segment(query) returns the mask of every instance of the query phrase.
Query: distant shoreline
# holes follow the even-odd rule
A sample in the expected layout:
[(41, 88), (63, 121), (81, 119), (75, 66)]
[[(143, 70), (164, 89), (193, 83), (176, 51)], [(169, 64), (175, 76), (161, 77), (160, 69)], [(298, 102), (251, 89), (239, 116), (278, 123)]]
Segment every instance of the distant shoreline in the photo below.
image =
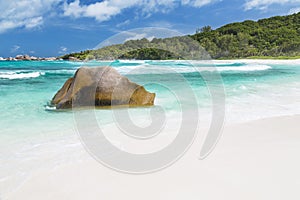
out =
[[(115, 61), (113, 60), (107, 60), (109, 59), (104, 60), (98, 59), (100, 60), (89, 60), (71, 59), (63, 59), (59, 57), (49, 57), (33, 59), (18, 59), (10, 57), (8, 58), (4, 58), (0, 57), (0, 62), (5, 62), (10, 61), (8, 62), (27, 61), (34, 61), (32, 62), (39, 61), (68, 61), (75, 62), (94, 61)], [(275, 57), (265, 56), (252, 56), (254, 57), (236, 58), (226, 58), (210, 59), (207, 60), (219, 60), (221, 61), (224, 60), (300, 60), (300, 56), (290, 56), (292, 57), (284, 56)], [(138, 59), (114, 59), (117, 60), (130, 60), (134, 61), (135, 60), (140, 60)], [(160, 61), (162, 61), (175, 60), (176, 62), (176, 59), (167, 59), (163, 60)], [(177, 59), (177, 60), (184, 61), (183, 59)]]
[(50, 61), (63, 60), (62, 58), (56, 57), (38, 57), (26, 55), (18, 55), (14, 57), (5, 57), (7, 58), (0, 57), (0, 61)]
[(300, 59), (300, 56), (280, 56), (276, 57), (268, 56), (251, 56), (253, 57), (239, 58), (232, 58), (216, 59), (217, 60), (236, 60), (247, 59), (251, 60), (255, 59), (266, 60), (270, 59), (271, 60), (295, 60)]

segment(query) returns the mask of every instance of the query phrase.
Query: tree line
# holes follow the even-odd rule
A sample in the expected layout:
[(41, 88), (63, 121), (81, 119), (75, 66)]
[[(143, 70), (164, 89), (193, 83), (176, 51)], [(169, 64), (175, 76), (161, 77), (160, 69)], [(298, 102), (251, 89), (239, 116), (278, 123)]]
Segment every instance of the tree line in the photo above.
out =
[(155, 38), (150, 41), (144, 38), (139, 40), (130, 40), (122, 44), (108, 46), (95, 50), (89, 50), (62, 56), (63, 60), (72, 57), (82, 60), (88, 60), (95, 59), (102, 60), (125, 59), (157, 60), (174, 59), (227, 59), (257, 57), (277, 57), (284, 56), (291, 57), (300, 56), (300, 13), (286, 16), (278, 16), (256, 21), (247, 20), (243, 22), (231, 23), (214, 30), (209, 26), (207, 26), (197, 29), (195, 34), (191, 35), (160, 39), (161, 38)]

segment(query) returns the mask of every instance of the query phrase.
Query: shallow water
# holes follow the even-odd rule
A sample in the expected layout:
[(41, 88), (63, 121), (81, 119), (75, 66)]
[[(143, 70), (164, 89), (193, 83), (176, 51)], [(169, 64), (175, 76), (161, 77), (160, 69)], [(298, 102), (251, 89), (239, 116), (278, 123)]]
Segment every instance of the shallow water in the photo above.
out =
[[(76, 134), (76, 122), (72, 111), (57, 112), (50, 109), (47, 105), (56, 92), (68, 78), (72, 76), (79, 67), (84, 65), (89, 67), (110, 65), (134, 82), (144, 85), (147, 90), (156, 93), (155, 105), (164, 110), (172, 125), (173, 119), (178, 117), (182, 109), (199, 109), (201, 121), (209, 124), (212, 104), (209, 91), (203, 77), (207, 77), (211, 74), (221, 74), (223, 85), (215, 85), (219, 87), (224, 87), (226, 96), (226, 123), (236, 123), (261, 118), (284, 115), (300, 114), (300, 60), (282, 61), (253, 61), (241, 60), (239, 61), (144, 61), (82, 62), (53, 61), (35, 62), (26, 61), (10, 62), (0, 62), (0, 105), (1, 109), (0, 122), (0, 145), (1, 149), (0, 164), (0, 193), (5, 194), (12, 191), (30, 176), (31, 172), (46, 167), (54, 166), (61, 163), (79, 161), (83, 150)], [(151, 108), (135, 108), (130, 110), (130, 117), (141, 126), (147, 126), (151, 121), (149, 115)], [(116, 122), (111, 110), (103, 110), (99, 109), (94, 112), (100, 126), (110, 126)], [(198, 98), (196, 102), (189, 98), (190, 93)]]

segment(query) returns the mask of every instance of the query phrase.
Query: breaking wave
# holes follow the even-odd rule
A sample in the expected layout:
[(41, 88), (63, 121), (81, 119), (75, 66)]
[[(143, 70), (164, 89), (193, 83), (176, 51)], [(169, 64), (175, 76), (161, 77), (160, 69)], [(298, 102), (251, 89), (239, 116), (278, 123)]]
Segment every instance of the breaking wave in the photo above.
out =
[(46, 74), (43, 72), (0, 72), (0, 79), (23, 79), (36, 78), (40, 76)]

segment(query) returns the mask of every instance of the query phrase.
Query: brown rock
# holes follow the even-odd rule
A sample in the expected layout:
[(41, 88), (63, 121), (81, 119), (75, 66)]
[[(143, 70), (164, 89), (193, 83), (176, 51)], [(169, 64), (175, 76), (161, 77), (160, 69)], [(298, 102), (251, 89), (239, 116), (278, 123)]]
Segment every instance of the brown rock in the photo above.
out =
[(44, 58), (44, 60), (49, 61), (54, 61), (58, 59), (55, 57), (46, 57), (48, 58)]
[(143, 106), (154, 105), (155, 94), (147, 92), (144, 87), (132, 82), (127, 78), (119, 74), (114, 68), (110, 67), (97, 67), (93, 68), (89, 67), (82, 67), (76, 71), (74, 77), (67, 80), (63, 86), (52, 99), (52, 104), (56, 106), (57, 109), (62, 109), (74, 107), (89, 106), (113, 106), (122, 105)]
[(34, 61), (37, 61), (39, 59), (37, 57), (31, 56), (30, 59)]
[(23, 60), (30, 61), (31, 59), (32, 58), (28, 55), (24, 55), (23, 58)]
[(24, 56), (23, 58), (23, 55), (18, 55), (14, 58), (17, 60), (23, 60)]
[(72, 83), (74, 79), (75, 78), (69, 78), (64, 84), (63, 86), (56, 94), (53, 98), (52, 100), (52, 104), (59, 104), (65, 96), (66, 96), (71, 84), (72, 84)]
[(18, 55), (14, 58), (17, 60), (26, 61), (30, 61), (31, 59), (32, 58), (28, 55)]
[(75, 57), (69, 57), (68, 59), (69, 61), (73, 61), (76, 62), (81, 61), (81, 60)]

